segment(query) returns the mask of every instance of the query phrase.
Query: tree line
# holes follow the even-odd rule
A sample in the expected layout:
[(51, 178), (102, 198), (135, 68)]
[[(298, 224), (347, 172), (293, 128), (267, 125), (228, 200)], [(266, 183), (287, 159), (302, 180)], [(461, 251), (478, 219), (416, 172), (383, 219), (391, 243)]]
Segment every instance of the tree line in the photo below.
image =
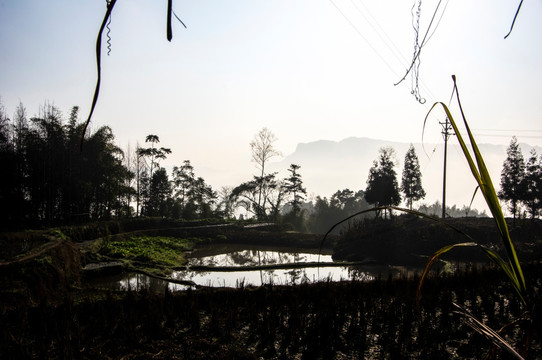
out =
[(13, 119), (9, 119), (4, 108), (0, 105), (0, 156), (4, 170), (3, 174), (0, 178), (0, 221), (4, 227), (21, 228), (72, 222), (78, 219), (108, 219), (112, 213), (124, 216), (130, 215), (130, 201), (133, 191), (129, 182), (132, 176), (123, 163), (123, 152), (114, 142), (114, 136), (111, 128), (104, 126), (91, 133), (87, 132), (84, 139), (84, 152), (79, 151), (84, 124), (78, 122), (78, 107), (73, 107), (65, 123), (60, 112), (54, 105), (46, 104), (40, 109), (38, 116), (28, 118), (26, 110), (22, 103), (17, 106)]
[[(86, 221), (145, 216), (192, 220), (209, 218), (230, 219), (235, 217), (252, 218), (261, 221), (286, 222), (301, 231), (323, 232), (340, 220), (356, 212), (374, 206), (399, 205), (403, 200), (411, 210), (414, 203), (425, 197), (417, 155), (412, 144), (405, 155), (400, 186), (396, 170), (395, 151), (391, 148), (382, 148), (369, 171), (366, 187), (358, 190), (344, 189), (336, 191), (330, 198), (318, 196), (308, 201), (299, 164), (290, 164), (285, 178), (280, 178), (277, 172), (267, 172), (268, 161), (281, 153), (274, 147), (275, 135), (265, 128), (258, 132), (250, 143), (251, 156), (257, 171), (252, 178), (234, 187), (225, 186), (217, 191), (198, 175), (188, 159), (168, 172), (160, 163), (173, 151), (169, 148), (161, 146), (159, 136), (148, 134), (143, 145), (124, 151), (115, 145), (113, 131), (107, 125), (85, 133), (82, 152), (79, 147), (84, 124), (79, 121), (78, 107), (73, 107), (66, 120), (56, 106), (46, 104), (40, 108), (38, 115), (30, 118), (21, 102), (10, 119), (0, 103), (0, 158), (6, 170), (0, 180), (0, 222), (3, 228), (18, 228), (59, 225)], [(503, 168), (501, 196), (517, 209), (520, 202), (536, 217), (539, 212), (540, 194), (532, 174), (537, 165), (539, 178), (541, 160), (534, 157), (524, 166), (517, 164), (519, 156), (510, 154)], [(509, 185), (520, 180), (510, 181), (512, 164), (522, 171), (521, 186), (515, 187), (514, 198), (510, 198)], [(449, 209), (456, 213), (473, 214), (469, 209)], [(428, 213), (435, 206), (422, 205), (418, 210)], [(523, 198), (517, 196), (517, 188), (525, 189)]]
[(500, 181), (501, 190), (498, 193), (499, 198), (507, 203), (508, 209), (512, 214), (514, 219), (518, 216), (529, 214), (532, 219), (539, 217), (541, 213), (542, 205), (542, 155), (539, 156), (534, 148), (530, 151), (530, 155), (526, 163), (516, 137), (513, 137), (507, 149), (507, 156), (503, 164)]

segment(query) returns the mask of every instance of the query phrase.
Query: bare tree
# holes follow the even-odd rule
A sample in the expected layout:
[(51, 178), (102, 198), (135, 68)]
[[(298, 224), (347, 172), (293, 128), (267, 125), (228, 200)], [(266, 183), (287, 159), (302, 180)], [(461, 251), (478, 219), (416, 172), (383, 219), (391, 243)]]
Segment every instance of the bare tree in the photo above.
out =
[[(252, 153), (252, 161), (255, 162), (257, 167), (260, 171), (260, 180), (265, 179), (265, 167), (270, 158), (276, 156), (281, 156), (281, 153), (275, 149), (273, 144), (277, 139), (275, 135), (267, 128), (262, 128), (255, 136), (250, 145)], [(262, 194), (264, 191), (265, 181), (260, 181), (260, 184), (258, 196), (258, 209), (261, 209)]]

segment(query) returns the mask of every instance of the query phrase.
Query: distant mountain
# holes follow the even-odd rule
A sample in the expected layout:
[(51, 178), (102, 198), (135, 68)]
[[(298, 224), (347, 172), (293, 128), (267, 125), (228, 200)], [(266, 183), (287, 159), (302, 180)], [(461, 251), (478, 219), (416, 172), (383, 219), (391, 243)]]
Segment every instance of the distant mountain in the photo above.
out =
[[(287, 168), (293, 163), (301, 166), (299, 171), (309, 194), (329, 197), (337, 190), (347, 188), (354, 190), (365, 189), (367, 177), (373, 161), (377, 160), (379, 149), (383, 147), (392, 147), (396, 153), (396, 170), (400, 184), (404, 158), (410, 144), (405, 143), (366, 138), (350, 137), (338, 142), (334, 141), (324, 140), (298, 144), (295, 151), (278, 162), (271, 163), (268, 167), (270, 171), (278, 171), (281, 177), (285, 177)], [(452, 138), (448, 144), (446, 204), (460, 207), (469, 204), (474, 193), (476, 185), (463, 154), (456, 140)], [(418, 203), (432, 204), (436, 201), (442, 201), (443, 177), (443, 164), (444, 144), (427, 144), (413, 143), (419, 159), (422, 173), (422, 184), (428, 196)], [(502, 165), (506, 157), (506, 145), (478, 144), (482, 153), (496, 188), (499, 188)], [(477, 194), (473, 207), (482, 210), (486, 209), (481, 194)], [(527, 161), (532, 146), (525, 144), (519, 144)], [(538, 153), (542, 153), (542, 148), (534, 147)]]

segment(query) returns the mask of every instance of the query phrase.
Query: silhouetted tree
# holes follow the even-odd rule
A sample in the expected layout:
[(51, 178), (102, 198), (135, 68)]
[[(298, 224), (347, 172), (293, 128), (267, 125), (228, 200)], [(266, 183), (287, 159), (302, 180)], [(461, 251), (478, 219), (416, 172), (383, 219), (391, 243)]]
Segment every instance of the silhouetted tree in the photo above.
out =
[(21, 184), (18, 182), (21, 180), (18, 174), (19, 168), (21, 164), (19, 160), (15, 147), (13, 146), (10, 125), (10, 120), (7, 115), (6, 110), (0, 100), (0, 162), (2, 165), (2, 174), (0, 177), (0, 224), (5, 226), (9, 225), (13, 226), (18, 223), (20, 214), (18, 209), (22, 204), (23, 199), (21, 198), (19, 189)]
[(525, 173), (525, 165), (523, 155), (517, 142), (517, 138), (513, 137), (507, 150), (507, 157), (504, 162), (500, 180), (501, 189), (498, 193), (499, 198), (504, 200), (510, 204), (508, 208), (512, 213), (515, 220), (518, 208), (521, 201), (525, 195), (524, 179)]
[(154, 146), (160, 142), (158, 135), (146, 135), (145, 143), (150, 142), (152, 147), (148, 148), (139, 148), (138, 151), (139, 155), (149, 160), (150, 174), (148, 175), (152, 178), (153, 173), (155, 168), (159, 167), (159, 161), (165, 159), (167, 154), (171, 154), (171, 150), (168, 148), (161, 147), (159, 148)]
[(195, 178), (194, 169), (189, 160), (184, 160), (183, 164), (179, 167), (175, 166), (172, 171), (174, 195), (179, 205), (180, 209), (181, 217), (186, 208), (187, 203), (195, 183)]
[(527, 162), (525, 170), (525, 175), (523, 179), (524, 183), (523, 187), (525, 191), (523, 202), (533, 219), (537, 217), (542, 205), (542, 155), (539, 159), (535, 149), (531, 149), (530, 156)]
[(137, 198), (137, 193), (136, 189), (137, 183), (137, 155), (131, 147), (129, 143), (123, 155), (122, 163), (127, 171), (127, 175), (123, 184), (119, 184), (125, 191), (124, 195), (121, 199), (122, 203), (122, 212), (123, 216), (133, 216), (137, 214), (131, 206), (132, 200)]
[[(325, 197), (317, 196), (314, 203), (314, 212), (310, 214), (308, 222), (308, 226), (309, 230), (313, 233), (320, 234), (326, 233), (332, 226), (343, 218), (344, 218), (342, 211), (339, 209), (330, 205), (330, 201)], [(338, 232), (339, 228), (335, 231)]]
[(122, 150), (114, 143), (114, 136), (111, 128), (105, 126), (100, 128), (86, 140), (84, 149), (85, 159), (90, 165), (88, 175), (90, 179), (91, 192), (90, 190), (92, 204), (90, 207), (90, 213), (93, 218), (102, 219), (107, 219), (113, 216), (120, 216), (122, 206), (120, 198), (124, 196), (126, 190), (122, 185), (130, 174), (128, 170), (123, 166), (122, 161), (124, 155)]
[(330, 200), (330, 206), (334, 207), (343, 211), (343, 217), (346, 217), (354, 213), (362, 210), (368, 208), (368, 204), (365, 199), (365, 194), (363, 190), (355, 192), (347, 188), (342, 190), (339, 190), (333, 194)]
[(395, 165), (392, 159), (394, 152), (393, 148), (381, 148), (380, 150), (379, 161), (374, 161), (369, 173), (365, 195), (367, 202), (374, 205), (375, 207), (380, 206), (398, 205), (400, 203), (401, 199), (395, 171), (394, 169)]
[(173, 167), (173, 186), (176, 204), (178, 204), (178, 211), (180, 216), (186, 219), (207, 218), (215, 215), (213, 207), (217, 200), (218, 196), (211, 186), (207, 184), (202, 177), (196, 177), (194, 169), (189, 160), (184, 160), (182, 167)]
[(202, 177), (198, 177), (195, 182), (194, 189), (192, 196), (190, 200), (192, 204), (194, 204), (197, 210), (196, 214), (200, 218), (208, 218), (214, 215), (213, 210), (213, 206), (216, 202), (218, 197), (216, 193), (211, 186), (207, 184)]
[(148, 216), (153, 216), (170, 217), (171, 213), (172, 202), (171, 194), (172, 192), (171, 187), (166, 170), (163, 168), (159, 168), (154, 173), (150, 182), (150, 190), (148, 202), (146, 203), (145, 214)]
[[(79, 219), (83, 220), (91, 218), (101, 219), (128, 214), (126, 207), (126, 196), (132, 189), (124, 185), (129, 172), (122, 164), (123, 153), (114, 143), (114, 137), (110, 128), (102, 127), (93, 133), (87, 132), (84, 139), (85, 149), (82, 153), (78, 145), (84, 124), (78, 123), (78, 107), (72, 107), (67, 123), (63, 122), (61, 111), (48, 103), (40, 109), (38, 116), (27, 121), (24, 107), (21, 102), (17, 108), (7, 136), (1, 136), (0, 147), (0, 160), (7, 171), (2, 180), (0, 208), (2, 213), (8, 216), (1, 219), (9, 222), (9, 226), (17, 227), (62, 224)], [(0, 126), (0, 133), (5, 134), (4, 126)], [(5, 120), (5, 117), (1, 111), (0, 120)], [(0, 121), (1, 125), (5, 125), (7, 121)]]
[(145, 142), (151, 144), (151, 146), (147, 148), (142, 148), (138, 147), (136, 151), (138, 158), (142, 162), (138, 164), (138, 170), (136, 174), (137, 187), (136, 194), (137, 209), (139, 208), (139, 204), (148, 202), (150, 194), (150, 187), (154, 171), (155, 168), (159, 168), (159, 161), (165, 159), (167, 154), (171, 153), (171, 149), (162, 147), (158, 148), (157, 145), (160, 141), (157, 135), (150, 134), (145, 137)]
[[(451, 206), (446, 206), (446, 213), (448, 217), (488, 217), (484, 209), (481, 213), (476, 209), (469, 208), (471, 206), (463, 205), (460, 209), (455, 205)], [(442, 205), (438, 200), (436, 202), (430, 205), (424, 204), (420, 205), (416, 210), (420, 212), (429, 215), (437, 217), (442, 213)]]
[(252, 214), (259, 220), (267, 220), (271, 217), (276, 218), (282, 202), (284, 193), (284, 187), (276, 179), (276, 172), (262, 177), (254, 176), (252, 180), (241, 184), (233, 189), (230, 198), (235, 208), (242, 207), (248, 212)]
[(38, 117), (31, 118), (31, 126), (25, 137), (25, 144), (24, 149), (28, 172), (27, 182), (28, 192), (31, 199), (31, 212), (34, 220), (50, 225), (64, 218), (61, 203), (66, 161), (65, 135), (61, 120), (61, 113), (59, 109), (49, 104), (45, 104), (40, 110)]
[[(273, 144), (277, 139), (275, 135), (271, 131), (266, 128), (264, 128), (258, 132), (250, 143), (252, 154), (252, 161), (255, 162), (257, 167), (260, 171), (260, 175), (257, 180), (259, 184), (257, 203), (256, 209), (260, 210), (264, 210), (266, 206), (261, 201), (265, 202), (265, 198), (264, 194), (267, 190), (265, 188), (269, 182), (267, 177), (266, 179), (265, 168), (266, 164), (272, 157), (281, 155), (279, 154), (281, 153), (274, 148)], [(266, 214), (257, 214), (259, 218), (264, 218)]]
[(234, 188), (227, 186), (222, 186), (217, 195), (218, 197), (217, 201), (218, 201), (217, 207), (216, 211), (218, 216), (226, 219), (230, 219), (234, 217), (234, 204), (231, 197), (232, 192)]
[(290, 172), (290, 176), (285, 179), (285, 190), (286, 194), (290, 194), (292, 197), (290, 202), (294, 216), (298, 216), (301, 209), (301, 205), (305, 198), (307, 192), (305, 187), (303, 187), (303, 182), (300, 175), (297, 171), (299, 170), (300, 166), (295, 164), (291, 164), (288, 170)]
[[(313, 212), (309, 216), (307, 221), (309, 230), (314, 233), (325, 233), (335, 224), (341, 220), (359, 211), (370, 208), (365, 198), (363, 189), (356, 192), (349, 189), (343, 189), (335, 192), (329, 200), (325, 197), (316, 196)], [(335, 229), (334, 233), (337, 233), (343, 228), (339, 227)], [(348, 222), (345, 226), (349, 226)]]
[(416, 154), (414, 146), (411, 144), (405, 156), (403, 172), (402, 173), (402, 181), (401, 188), (408, 206), (411, 211), (412, 209), (413, 202), (424, 198), (426, 194), (421, 182), (421, 173), (418, 158)]

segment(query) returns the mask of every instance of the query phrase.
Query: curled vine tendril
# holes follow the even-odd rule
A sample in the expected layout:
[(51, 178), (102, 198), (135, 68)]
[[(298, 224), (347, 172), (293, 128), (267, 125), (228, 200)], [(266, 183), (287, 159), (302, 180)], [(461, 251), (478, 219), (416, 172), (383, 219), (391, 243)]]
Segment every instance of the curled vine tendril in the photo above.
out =
[[(110, 14), (106, 27), (107, 31), (106, 33), (107, 41), (106, 39), (107, 47), (107, 54), (109, 57), (112, 50), (111, 35), (110, 37), (111, 28), (110, 28), (112, 16)], [(110, 4), (110, 0), (106, 0), (107, 5), (109, 8)]]
[(420, 93), (419, 84), (419, 70), (421, 62), (419, 54), (421, 50), (421, 45), (419, 42), (419, 31), (420, 27), (421, 7), (422, 0), (415, 0), (413, 4), (411, 12), (412, 14), (412, 26), (414, 30), (415, 34), (415, 38), (413, 56), (413, 65), (411, 71), (411, 93), (419, 103), (423, 104), (425, 103), (425, 99), (421, 97)]
[[(90, 122), (98, 100), (101, 82), (101, 55), (102, 37), (106, 28), (107, 28), (107, 47), (108, 51), (107, 54), (109, 55), (111, 51), (111, 40), (110, 33), (111, 15), (117, 0), (106, 0), (107, 9), (97, 35), (96, 44), (96, 56), (97, 76), (96, 85), (92, 102), (89, 113), (81, 134), (80, 151), (83, 151), (83, 145), (86, 132)], [(172, 35), (171, 15), (174, 15), (181, 24), (186, 28), (186, 26), (177, 15), (173, 12), (172, 5), (172, 0), (168, 0), (167, 24), (167, 37), (170, 42)]]
[(427, 100), (421, 96), (419, 88), (419, 81), (420, 55), (423, 48), (435, 32), (445, 11), (446, 5), (441, 12), (440, 19), (437, 20), (437, 24), (433, 26), (440, 8), (442, 0), (439, 0), (423, 38), (420, 43), (420, 23), (422, 0), (414, 0), (411, 12), (412, 14), (412, 24), (415, 33), (415, 37), (413, 57), (410, 65), (405, 74), (395, 85), (399, 84), (406, 79), (409, 74), (411, 75), (411, 93), (419, 103), (424, 104)]

